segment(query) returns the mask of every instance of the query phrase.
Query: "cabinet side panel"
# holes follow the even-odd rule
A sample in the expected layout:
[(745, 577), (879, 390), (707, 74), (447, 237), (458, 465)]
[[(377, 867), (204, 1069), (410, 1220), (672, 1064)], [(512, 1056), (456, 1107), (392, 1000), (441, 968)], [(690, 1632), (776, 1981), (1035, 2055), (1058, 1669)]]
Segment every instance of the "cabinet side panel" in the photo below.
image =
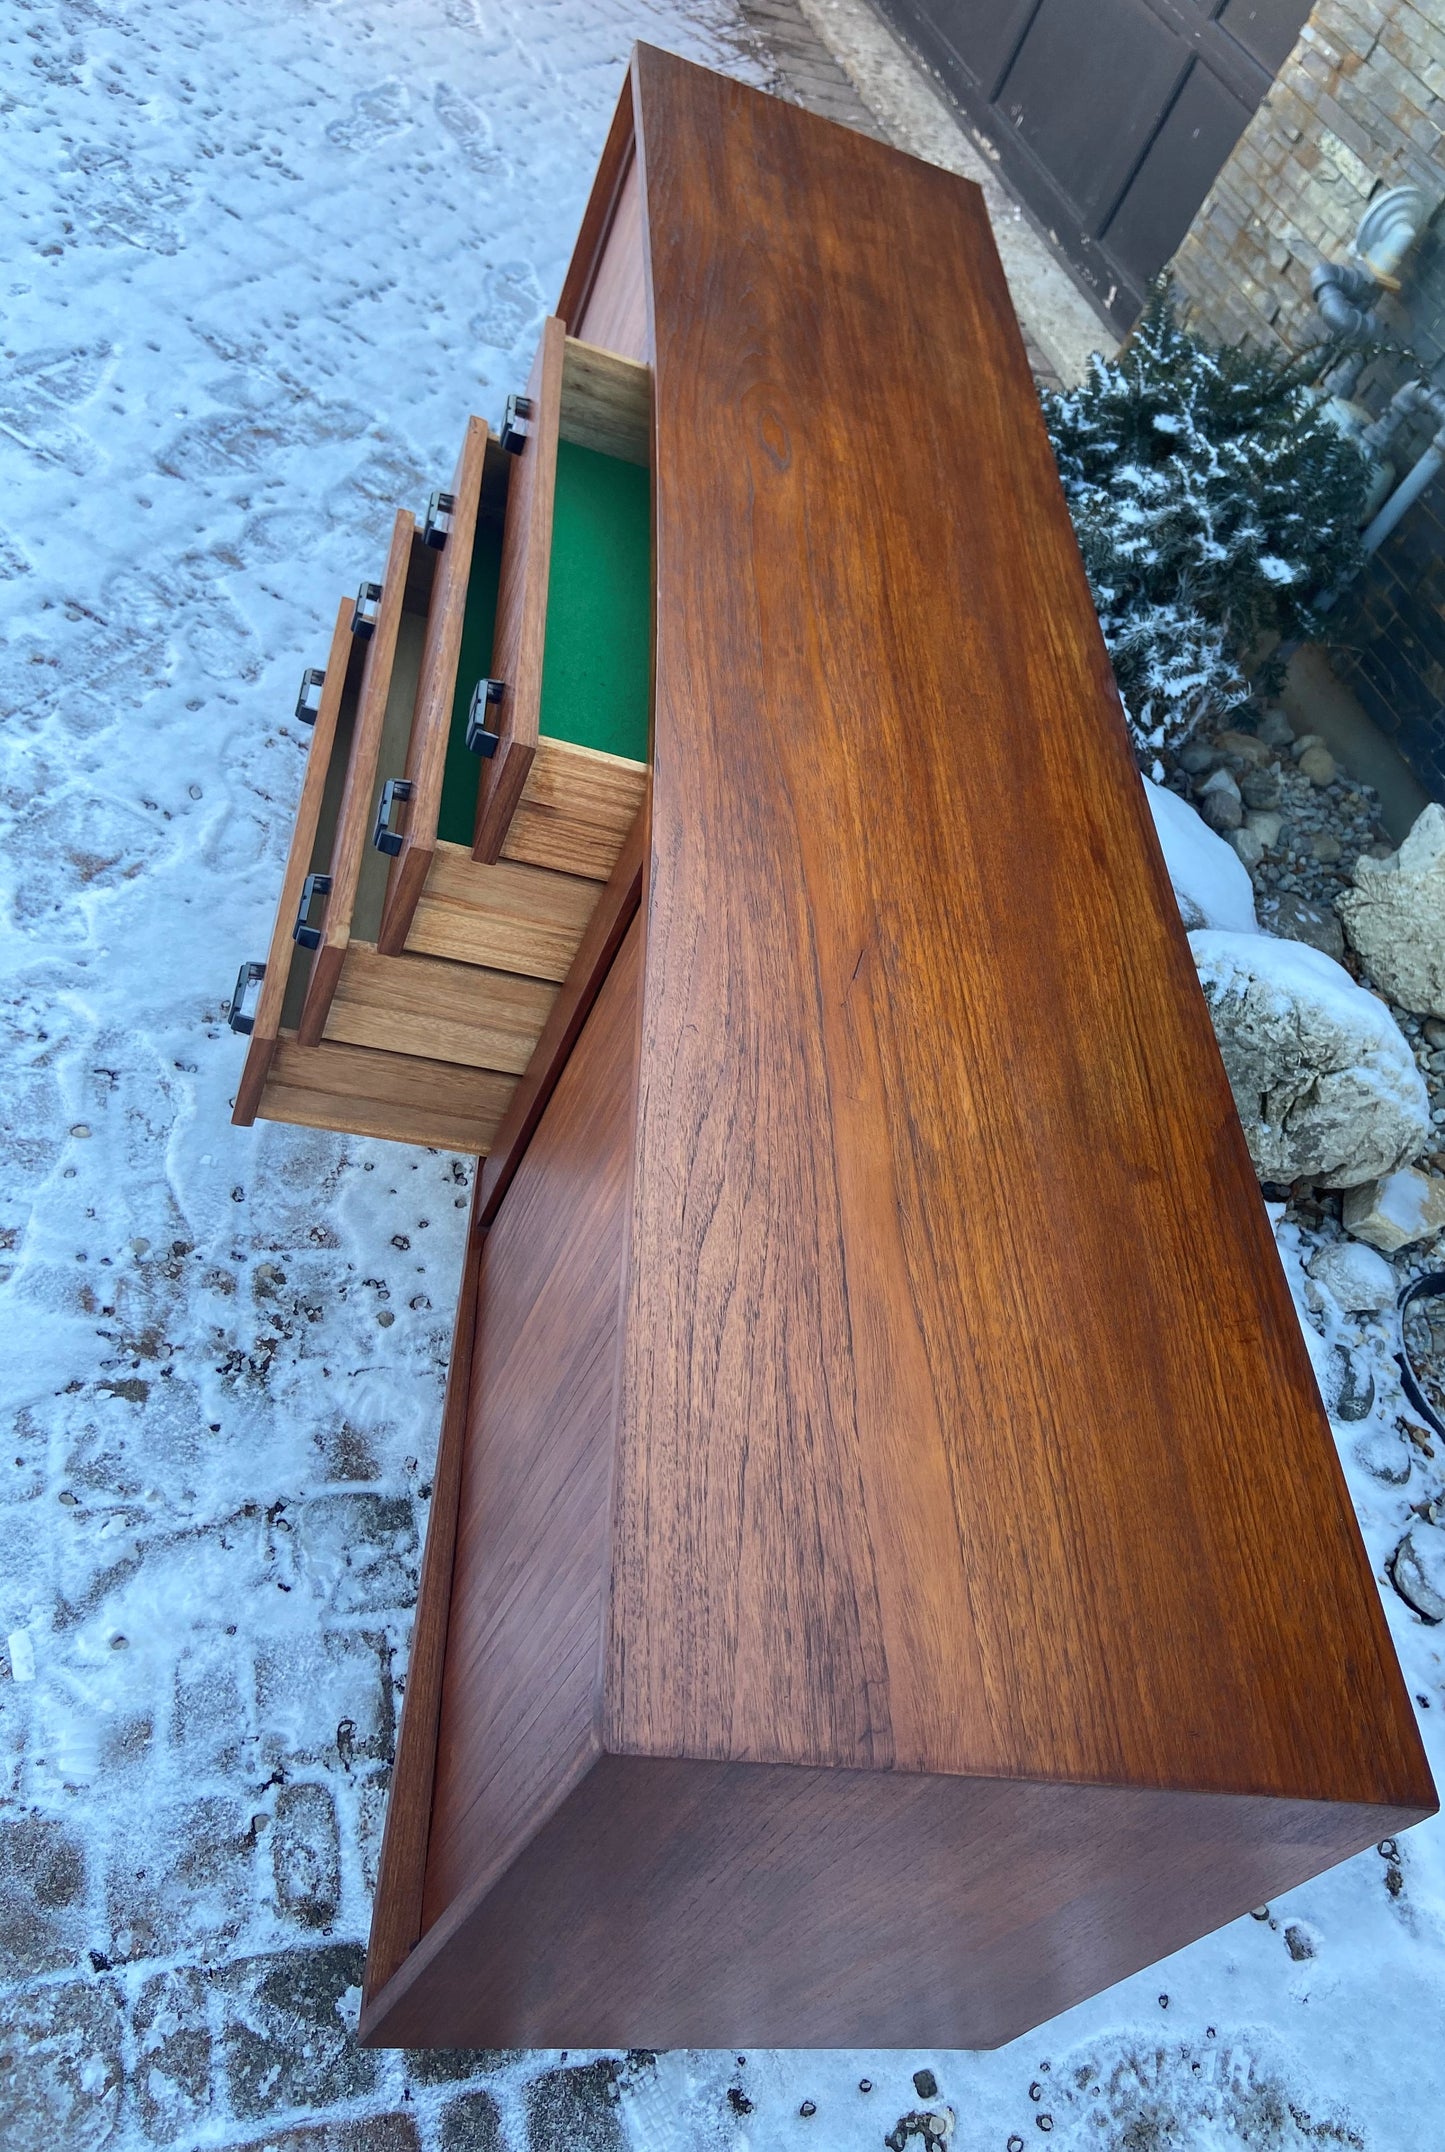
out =
[(1409, 1822), (1419, 1811), (1261, 1798), (606, 1755), (482, 1901), (438, 1926), (361, 2021), (366, 2044), (521, 2047), (995, 2047)]
[(606, 1581), (619, 1319), (632, 1147), (641, 925), (634, 921), (483, 1246), (422, 1922), (428, 1928), (462, 1891), (474, 1891), (500, 1872), (576, 1782), (596, 1753), (597, 1694)]
[(647, 315), (640, 178), (636, 156), (630, 154), (618, 192), (616, 205), (579, 323), (567, 322), (568, 332), (583, 341), (637, 361), (651, 360)]

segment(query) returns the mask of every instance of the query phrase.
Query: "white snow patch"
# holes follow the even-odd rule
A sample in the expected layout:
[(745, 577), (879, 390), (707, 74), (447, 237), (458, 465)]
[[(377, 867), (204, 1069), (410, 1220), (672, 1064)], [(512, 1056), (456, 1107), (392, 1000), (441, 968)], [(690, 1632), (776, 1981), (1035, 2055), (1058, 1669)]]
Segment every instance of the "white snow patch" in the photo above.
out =
[(1171, 882), (1186, 927), (1223, 929), (1240, 933), (1258, 933), (1251, 877), (1233, 849), (1203, 822), (1195, 810), (1170, 790), (1145, 778), (1143, 784)]

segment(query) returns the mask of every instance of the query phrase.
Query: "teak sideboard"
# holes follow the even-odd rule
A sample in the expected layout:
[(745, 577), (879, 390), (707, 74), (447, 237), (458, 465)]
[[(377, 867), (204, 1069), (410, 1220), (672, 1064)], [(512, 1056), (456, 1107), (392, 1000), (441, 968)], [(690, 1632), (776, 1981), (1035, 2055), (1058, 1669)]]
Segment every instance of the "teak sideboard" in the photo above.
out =
[(981, 198), (974, 186), (657, 50), (635, 54), (557, 310), (499, 439), (477, 421), (424, 530), (400, 516), (387, 574), (341, 614), (331, 660), (309, 689), (318, 737), (237, 1108), (481, 1153), (369, 1955), (361, 2037), (388, 2046), (996, 2044), (1435, 1809), (1433, 1787), (1153, 832)]

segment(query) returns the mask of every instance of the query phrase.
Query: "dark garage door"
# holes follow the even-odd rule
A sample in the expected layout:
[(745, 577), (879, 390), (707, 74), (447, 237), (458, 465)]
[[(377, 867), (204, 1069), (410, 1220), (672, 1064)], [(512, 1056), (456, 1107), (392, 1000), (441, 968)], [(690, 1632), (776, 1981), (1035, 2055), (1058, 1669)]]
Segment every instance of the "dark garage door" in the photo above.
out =
[(971, 120), (997, 149), (1001, 168), (1018, 195), (1056, 239), (1078, 274), (1121, 330), (1134, 321), (1149, 281), (1173, 254), (1222, 165), (1290, 50), (1309, 11), (1308, 0), (875, 0), (882, 10), (936, 68)]

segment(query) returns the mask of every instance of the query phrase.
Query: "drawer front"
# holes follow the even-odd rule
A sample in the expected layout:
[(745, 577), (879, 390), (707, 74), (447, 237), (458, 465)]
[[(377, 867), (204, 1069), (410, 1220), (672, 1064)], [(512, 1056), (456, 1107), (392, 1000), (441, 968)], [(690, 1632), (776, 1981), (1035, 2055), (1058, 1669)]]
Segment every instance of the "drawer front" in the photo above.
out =
[(381, 770), (382, 781), (400, 776), (410, 789), (403, 812), (400, 849), (391, 860), (375, 938), (384, 954), (399, 953), (437, 841), (475, 536), (481, 505), (489, 435), (484, 420), (470, 418), (452, 484), (451, 527), (433, 570), (414, 711), (403, 765)]
[(324, 1034), (327, 1012), (351, 932), (360, 889), (370, 863), (378, 764), (385, 732), (399, 724), (409, 732), (417, 676), (397, 663), (414, 552), (424, 553), (411, 512), (403, 510), (396, 517), (372, 635), (364, 647), (359, 695), (330, 862), (331, 887), (318, 923), (322, 939), (314, 952), (296, 1031), (302, 1044), (316, 1045)]
[(509, 483), (493, 647), (492, 676), (505, 684), (498, 715), (498, 744), (482, 769), (474, 847), (478, 860), (496, 862), (531, 768), (539, 733), (553, 508), (564, 366), (565, 331), (560, 320), (548, 318), (526, 388), (530, 410)]
[(249, 1034), (249, 1043), (233, 1112), (234, 1125), (249, 1126), (254, 1122), (267, 1072), (285, 1016), (295, 947), (292, 935), (307, 876), (327, 868), (359, 691), (360, 661), (351, 629), (354, 601), (344, 598), (338, 609), (269, 945)]
[(483, 867), (459, 847), (441, 846), (434, 857), (426, 886), (418, 903), (406, 945), (410, 951), (556, 983), (562, 981), (591, 918), (602, 884), (573, 875), (506, 861)]
[(501, 852), (503, 859), (603, 881), (610, 874), (643, 801), (648, 775), (647, 765), (543, 737), (539, 740), (537, 753)]
[(524, 1071), (556, 998), (558, 988), (548, 981), (425, 956), (384, 957), (368, 944), (353, 942), (346, 953), (327, 1021), (326, 1039), (516, 1076)]
[(260, 1100), (261, 1117), (283, 1122), (457, 1151), (474, 1157), (486, 1154), (518, 1081), (516, 1076), (327, 1040), (317, 1047), (302, 1047), (291, 1033), (284, 1031), (276, 1042)]

